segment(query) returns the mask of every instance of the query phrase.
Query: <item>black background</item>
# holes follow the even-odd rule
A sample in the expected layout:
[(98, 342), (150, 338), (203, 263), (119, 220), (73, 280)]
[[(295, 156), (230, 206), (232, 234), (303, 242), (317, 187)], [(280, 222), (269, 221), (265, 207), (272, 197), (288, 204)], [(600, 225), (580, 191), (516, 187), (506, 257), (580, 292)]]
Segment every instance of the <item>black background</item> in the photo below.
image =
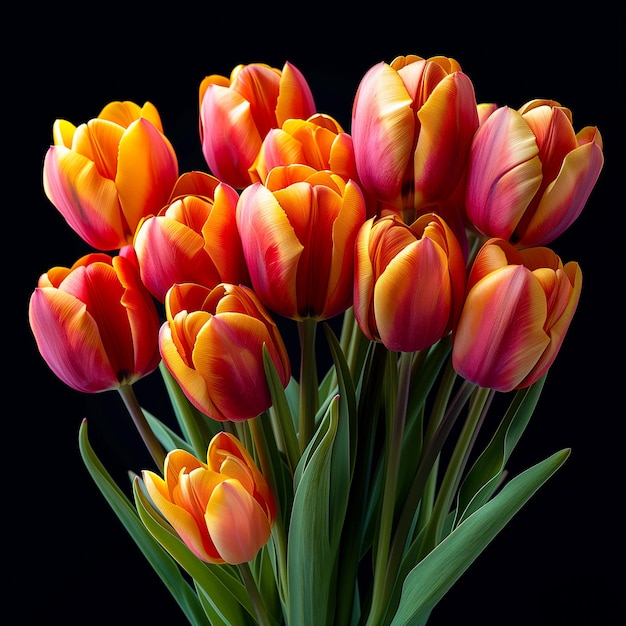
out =
[[(85, 15), (69, 14), (61, 8), (37, 10), (33, 15), (17, 13), (6, 26), (3, 53), (5, 212), (5, 305), (10, 317), (5, 325), (4, 444), (5, 451), (4, 558), (10, 587), (6, 611), (14, 625), (46, 621), (71, 624), (180, 624), (183, 616), (89, 478), (78, 453), (77, 434), (81, 419), (88, 417), (91, 444), (113, 474), (123, 481), (127, 470), (139, 471), (150, 464), (115, 392), (86, 397), (64, 386), (40, 359), (27, 323), (27, 302), (39, 275), (54, 265), (69, 265), (90, 249), (72, 232), (44, 195), (40, 172), (56, 117), (78, 124), (93, 117), (112, 99), (154, 103), (180, 159), (180, 170), (204, 169), (197, 125), (198, 86), (205, 74), (228, 74), (237, 63), (264, 62), (280, 68), (288, 59), (302, 71), (312, 87), (318, 110), (333, 115), (349, 130), (351, 101), (361, 76), (375, 63), (403, 54), (456, 57), (475, 85), (477, 100), (517, 107), (535, 97), (554, 99), (573, 110), (575, 129), (597, 124), (605, 141), (605, 167), (583, 213), (568, 232), (550, 245), (565, 261), (579, 261), (584, 279), (581, 303), (548, 380), (538, 408), (508, 467), (513, 475), (564, 447), (572, 447), (571, 458), (517, 515), (434, 610), (431, 625), (613, 624), (622, 617), (623, 567), (623, 329), (623, 145), (623, 96), (622, 3), (593, 2), (577, 10), (561, 3), (477, 5), (460, 9), (444, 4), (428, 11), (413, 3), (348, 8), (278, 3), (228, 9), (143, 8), (131, 16), (128, 7), (99, 6)], [(160, 414), (167, 409), (158, 390), (140, 383), (136, 389), (146, 407)]]

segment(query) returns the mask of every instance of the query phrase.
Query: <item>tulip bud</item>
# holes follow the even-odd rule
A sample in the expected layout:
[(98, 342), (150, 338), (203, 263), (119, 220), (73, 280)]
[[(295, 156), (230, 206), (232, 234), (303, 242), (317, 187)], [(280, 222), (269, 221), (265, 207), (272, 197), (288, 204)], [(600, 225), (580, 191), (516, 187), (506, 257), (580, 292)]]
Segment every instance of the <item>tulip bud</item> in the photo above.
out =
[(251, 456), (236, 437), (221, 431), (214, 436), (209, 445), (206, 464), (186, 451), (178, 449), (171, 451), (165, 458), (164, 479), (150, 471), (143, 471), (144, 484), (153, 502), (190, 550), (202, 561), (217, 564), (229, 563), (235, 565), (252, 560), (269, 539), (276, 513), (274, 497)]
[(580, 214), (598, 178), (603, 165), (602, 138), (596, 127), (586, 127), (577, 133), (573, 129), (571, 112), (554, 101), (533, 100), (516, 111), (507, 107), (499, 107), (482, 123), (473, 140), (469, 157), (466, 196), (467, 217), (476, 230), (487, 236), (505, 239), (520, 247), (540, 246), (550, 243), (566, 230)]
[(263, 346), (266, 346), (284, 388), (290, 381), (290, 364), (287, 351), (277, 326), (252, 290), (242, 285), (220, 284), (211, 289), (197, 284), (185, 283), (172, 286), (167, 293), (164, 304), (167, 320), (161, 328), (159, 339), (161, 355), (165, 364), (189, 400), (202, 412), (219, 421), (241, 421), (257, 416), (272, 405), (263, 362)]
[(112, 102), (103, 109), (98, 117), (76, 127), (66, 120), (56, 120), (53, 126), (54, 145), (50, 147), (44, 159), (43, 182), (46, 195), (76, 233), (91, 246), (102, 251), (115, 250), (132, 243), (136, 227), (143, 216), (158, 212), (166, 202), (178, 175), (178, 163), (173, 147), (163, 133), (159, 115), (154, 106), (147, 102), (142, 108), (131, 102)]
[(71, 268), (54, 267), (40, 277), (29, 303), (29, 321), (40, 353), (53, 372), (69, 386), (81, 392), (92, 393), (118, 388), (124, 384), (131, 384), (155, 370), (160, 360), (157, 341), (160, 322), (154, 301), (141, 281), (133, 249), (127, 245), (115, 258), (103, 253), (92, 253), (81, 258)]
[(365, 219), (365, 202), (360, 189), (355, 183), (329, 171), (318, 171), (306, 165), (293, 165), (271, 169), (265, 185), (256, 182), (243, 191), (238, 202), (236, 218), (253, 287), (259, 298), (269, 309), (288, 318), (300, 321), (306, 319), (323, 320), (339, 315), (351, 306), (354, 263), (354, 244), (357, 231)]
[(241, 242), (235, 223), (235, 212), (239, 195), (233, 188), (203, 172), (190, 172), (181, 176), (173, 194), (173, 199), (156, 215), (148, 216), (138, 225), (133, 244), (138, 258), (142, 280), (155, 298), (162, 302), (168, 289), (175, 283), (195, 282), (211, 288), (222, 282), (249, 284), (250, 280), (243, 253)]
[(582, 273), (577, 263), (569, 262), (564, 266), (560, 258), (548, 248), (540, 247), (518, 250), (507, 241), (493, 238), (484, 244), (474, 261), (468, 281), (467, 294), (460, 318), (453, 336), (453, 365), (457, 373), (476, 385), (505, 392), (527, 387), (543, 376), (551, 366), (561, 346), (578, 304), (582, 285)]
[(360, 328), (370, 340), (380, 341), (390, 350), (408, 352), (424, 349), (434, 344), (451, 330), (460, 312), (465, 286), (465, 265), (462, 249), (452, 231), (439, 215), (426, 213), (409, 226), (396, 216), (391, 215), (376, 219), (370, 218), (359, 231), (355, 249), (354, 313)]
[(259, 63), (235, 66), (229, 77), (214, 75), (205, 77), (199, 88), (200, 108), (200, 135), (204, 157), (213, 175), (237, 189), (242, 189), (252, 181), (248, 172), (259, 152), (264, 138), (271, 129), (280, 127), (288, 118), (307, 119), (316, 112), (312, 92), (301, 72), (287, 61), (281, 70)]

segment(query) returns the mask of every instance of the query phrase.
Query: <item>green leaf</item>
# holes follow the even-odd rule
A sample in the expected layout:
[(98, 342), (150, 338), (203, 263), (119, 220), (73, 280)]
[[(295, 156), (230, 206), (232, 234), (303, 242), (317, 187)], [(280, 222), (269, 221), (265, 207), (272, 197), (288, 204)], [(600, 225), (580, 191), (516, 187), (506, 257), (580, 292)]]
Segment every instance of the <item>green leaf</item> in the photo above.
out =
[(195, 457), (203, 458), (206, 454), (208, 444), (212, 437), (224, 428), (219, 421), (212, 419), (198, 410), (188, 399), (163, 362), (162, 360), (159, 367), (172, 406), (185, 440), (193, 447)]
[(193, 626), (207, 626), (209, 623), (196, 594), (184, 578), (177, 564), (148, 531), (139, 518), (137, 512), (130, 501), (121, 490), (106, 470), (95, 454), (90, 445), (87, 434), (87, 424), (86, 419), (81, 425), (79, 432), (79, 448), (84, 463), (97, 486), (115, 513), (131, 536), (146, 559), (152, 566), (183, 611), (189, 622)]
[[(299, 447), (292, 412), (286, 392), (283, 386), (270, 355), (267, 346), (263, 345), (263, 359), (264, 369), (272, 402), (272, 406), (269, 410), (272, 420), (275, 439), (286, 456), (287, 462), (293, 472), (300, 457)], [(289, 384), (288, 389), (294, 389)]]
[(460, 577), (501, 530), (532, 496), (562, 465), (569, 456), (570, 450), (566, 449), (558, 452), (515, 477), (492, 499), (468, 517), (419, 563), (409, 572), (404, 583), (400, 602), (390, 626), (424, 626), (432, 610)]
[(248, 626), (255, 614), (245, 586), (233, 566), (208, 564), (197, 558), (153, 507), (141, 481), (137, 478), (133, 485), (136, 507), (142, 522), (154, 537), (193, 579), (196, 587), (202, 590), (201, 602), (211, 608), (207, 612), (211, 620), (213, 626)]
[(519, 441), (532, 416), (545, 382), (546, 375), (529, 387), (516, 392), (511, 403), (494, 436), (465, 478), (459, 492), (456, 525), (489, 500), (499, 485), (505, 466), (513, 450)]
[(142, 407), (142, 410), (151, 429), (155, 434), (159, 441), (168, 452), (174, 449), (184, 449), (195, 456), (196, 454), (194, 449), (186, 440), (181, 437), (147, 410)]
[(339, 419), (338, 400), (334, 399), (313, 438), (305, 450), (297, 467), (294, 479), (296, 486), (288, 537), (288, 586), (289, 592), (287, 612), (290, 624), (301, 626), (319, 626), (328, 623), (330, 592), (330, 575), (334, 569), (336, 546), (331, 545), (329, 522), (331, 518), (330, 505), (332, 454)]

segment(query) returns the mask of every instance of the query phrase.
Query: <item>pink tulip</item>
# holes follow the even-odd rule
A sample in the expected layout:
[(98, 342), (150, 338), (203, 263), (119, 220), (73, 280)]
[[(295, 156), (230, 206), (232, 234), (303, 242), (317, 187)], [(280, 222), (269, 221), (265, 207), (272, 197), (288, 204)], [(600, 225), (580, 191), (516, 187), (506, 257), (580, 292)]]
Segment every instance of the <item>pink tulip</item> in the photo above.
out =
[(466, 207), (468, 219), (477, 231), (487, 236), (505, 239), (520, 247), (538, 246), (550, 243), (566, 230), (579, 216), (598, 178), (603, 165), (602, 139), (597, 127), (586, 127), (577, 133), (573, 129), (571, 112), (554, 101), (533, 100), (516, 111), (508, 107), (500, 107), (487, 118), (477, 131), (471, 146), (466, 193)]
[(141, 281), (134, 252), (130, 246), (125, 246), (115, 258), (103, 253), (88, 254), (80, 259), (70, 268), (56, 267), (41, 276), (29, 303), (29, 321), (41, 355), (55, 374), (70, 387), (82, 392), (93, 393), (118, 388), (124, 384), (131, 384), (155, 370), (160, 360), (157, 341), (160, 323), (154, 301)]
[(538, 247), (518, 250), (507, 241), (494, 238), (485, 243), (474, 261), (468, 281), (467, 294), (458, 324), (453, 335), (453, 364), (457, 373), (476, 385), (505, 392), (529, 386), (543, 376), (551, 366), (561, 346), (578, 304), (582, 285), (582, 273), (577, 263), (569, 262), (564, 266), (558, 256), (548, 248)]
[(417, 56), (397, 57), (391, 64), (380, 63), (372, 67), (363, 77), (354, 100), (351, 129), (359, 178), (365, 190), (381, 202), (394, 205), (398, 211), (422, 211), (432, 205), (443, 201), (454, 191), (463, 173), (472, 137), (479, 123), (473, 85), (455, 60), (437, 56), (427, 60)]
[(237, 224), (240, 234), (253, 288), (262, 302), (271, 310), (288, 318), (301, 321), (307, 318), (318, 320), (328, 319), (342, 313), (351, 306), (354, 264), (354, 244), (357, 232), (365, 218), (365, 202), (360, 189), (355, 183), (327, 170), (318, 171), (308, 165), (293, 165), (272, 168), (264, 184), (256, 183), (249, 186), (241, 194), (237, 208)]
[(307, 119), (316, 112), (314, 100), (309, 86), (302, 73), (288, 61), (281, 70), (261, 63), (235, 66), (229, 77), (214, 75), (205, 77), (200, 86), (200, 135), (204, 157), (213, 175), (236, 189), (242, 189), (252, 181), (248, 172), (261, 148), (262, 141), (271, 129), (280, 128), (288, 118)]
[(250, 281), (239, 235), (235, 223), (235, 212), (239, 195), (234, 189), (210, 175), (199, 172), (188, 172), (181, 177), (173, 192), (171, 201), (156, 215), (148, 216), (138, 226), (133, 243), (138, 259), (143, 282), (157, 299), (162, 303), (169, 288), (176, 283), (195, 282), (211, 288), (222, 282), (249, 284)]

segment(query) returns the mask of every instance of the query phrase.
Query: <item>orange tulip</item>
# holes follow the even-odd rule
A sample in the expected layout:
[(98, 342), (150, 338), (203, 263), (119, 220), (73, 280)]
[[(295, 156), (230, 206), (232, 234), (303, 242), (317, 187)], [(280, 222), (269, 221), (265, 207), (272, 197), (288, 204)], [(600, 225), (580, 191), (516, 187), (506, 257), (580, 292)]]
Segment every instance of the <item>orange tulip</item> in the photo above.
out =
[(330, 170), (348, 180), (358, 180), (351, 136), (344, 131), (338, 122), (328, 115), (316, 114), (307, 120), (297, 119), (286, 120), (280, 128), (271, 129), (265, 137), (258, 155), (250, 169), (251, 181), (264, 183), (270, 170), (275, 167), (296, 164), (306, 164), (317, 170)]
[(368, 219), (359, 232), (355, 249), (354, 313), (360, 328), (370, 340), (380, 341), (390, 350), (408, 352), (424, 349), (434, 344), (451, 330), (460, 312), (465, 286), (465, 264), (462, 249), (452, 231), (441, 217), (435, 214), (424, 214), (410, 226), (394, 215)]
[(560, 258), (548, 248), (538, 247), (518, 250), (506, 240), (494, 238), (486, 242), (479, 252), (473, 264), (468, 281), (466, 300), (456, 329), (453, 335), (453, 365), (458, 374), (477, 385), (505, 392), (529, 386), (546, 373), (556, 357), (577, 307), (582, 285), (582, 273), (577, 263), (569, 262), (564, 266)]
[(470, 152), (466, 193), (466, 206), (468, 219), (478, 231), (487, 236), (505, 239), (520, 247), (546, 245), (563, 233), (579, 216), (598, 178), (603, 165), (602, 138), (597, 128), (588, 126), (577, 133), (573, 129), (571, 112), (554, 101), (533, 100), (516, 111), (508, 107), (499, 107), (482, 123), (474, 138)]
[(329, 171), (318, 171), (308, 165), (293, 165), (272, 168), (264, 184), (256, 183), (249, 186), (241, 194), (237, 208), (237, 222), (253, 287), (259, 298), (268, 308), (281, 315), (299, 321), (309, 318), (317, 320), (327, 319), (342, 313), (351, 306), (354, 262), (353, 253), (357, 231), (365, 219), (365, 203), (360, 188), (355, 183)]
[(272, 128), (280, 128), (288, 118), (307, 119), (316, 112), (314, 99), (310, 88), (301, 72), (288, 61), (281, 70), (261, 63), (235, 66), (229, 77), (213, 75), (204, 78), (199, 88), (200, 110), (200, 132), (203, 154), (212, 174), (236, 189), (242, 189), (251, 182), (249, 170), (257, 156), (264, 138)]
[(190, 550), (202, 561), (217, 564), (238, 564), (251, 561), (269, 539), (276, 513), (274, 498), (265, 480), (248, 452), (234, 436), (220, 431), (209, 443), (206, 464), (182, 449), (173, 450), (165, 458), (164, 479), (150, 471), (143, 471), (144, 484), (153, 502)]
[(49, 148), (44, 159), (43, 182), (46, 195), (76, 233), (91, 246), (99, 250), (116, 250), (131, 243), (137, 226), (142, 217), (158, 212), (166, 202), (178, 175), (178, 164), (174, 149), (164, 134), (158, 112), (152, 104), (146, 102), (143, 107), (129, 101), (109, 103), (101, 112), (98, 117), (76, 127), (68, 121), (57, 119), (53, 126), (54, 145)]
[(138, 259), (143, 282), (157, 299), (162, 303), (168, 290), (174, 283), (195, 282), (212, 288), (220, 282), (249, 284), (250, 280), (238, 232), (235, 225), (235, 214), (238, 195), (234, 189), (210, 175), (199, 172), (190, 172), (182, 175), (174, 190), (171, 201), (156, 215), (146, 217), (138, 226), (133, 243)]
[(473, 85), (454, 59), (439, 57), (427, 59), (412, 55), (405, 57), (398, 57), (390, 64), (380, 63), (369, 69), (360, 82), (353, 105), (351, 129), (359, 178), (365, 190), (381, 202), (393, 205), (400, 211), (420, 211), (446, 199), (454, 190), (462, 176), (473, 134), (478, 126), (478, 117)]
[(130, 246), (125, 246), (115, 258), (101, 252), (88, 254), (77, 261), (71, 268), (54, 267), (40, 277), (29, 303), (29, 321), (40, 353), (54, 373), (69, 386), (81, 392), (93, 393), (118, 388), (122, 385), (132, 383), (155, 370), (160, 360), (157, 341), (160, 323), (154, 301), (141, 281), (134, 252)]
[(189, 400), (200, 410), (212, 418), (221, 421), (242, 421), (256, 416), (271, 407), (271, 399), (263, 364), (263, 345), (267, 347), (282, 383), (286, 387), (290, 379), (290, 364), (288, 354), (278, 328), (252, 290), (242, 285), (220, 284), (213, 288), (191, 283), (172, 285), (165, 298), (166, 321), (161, 328), (159, 339), (161, 355), (165, 364)]

